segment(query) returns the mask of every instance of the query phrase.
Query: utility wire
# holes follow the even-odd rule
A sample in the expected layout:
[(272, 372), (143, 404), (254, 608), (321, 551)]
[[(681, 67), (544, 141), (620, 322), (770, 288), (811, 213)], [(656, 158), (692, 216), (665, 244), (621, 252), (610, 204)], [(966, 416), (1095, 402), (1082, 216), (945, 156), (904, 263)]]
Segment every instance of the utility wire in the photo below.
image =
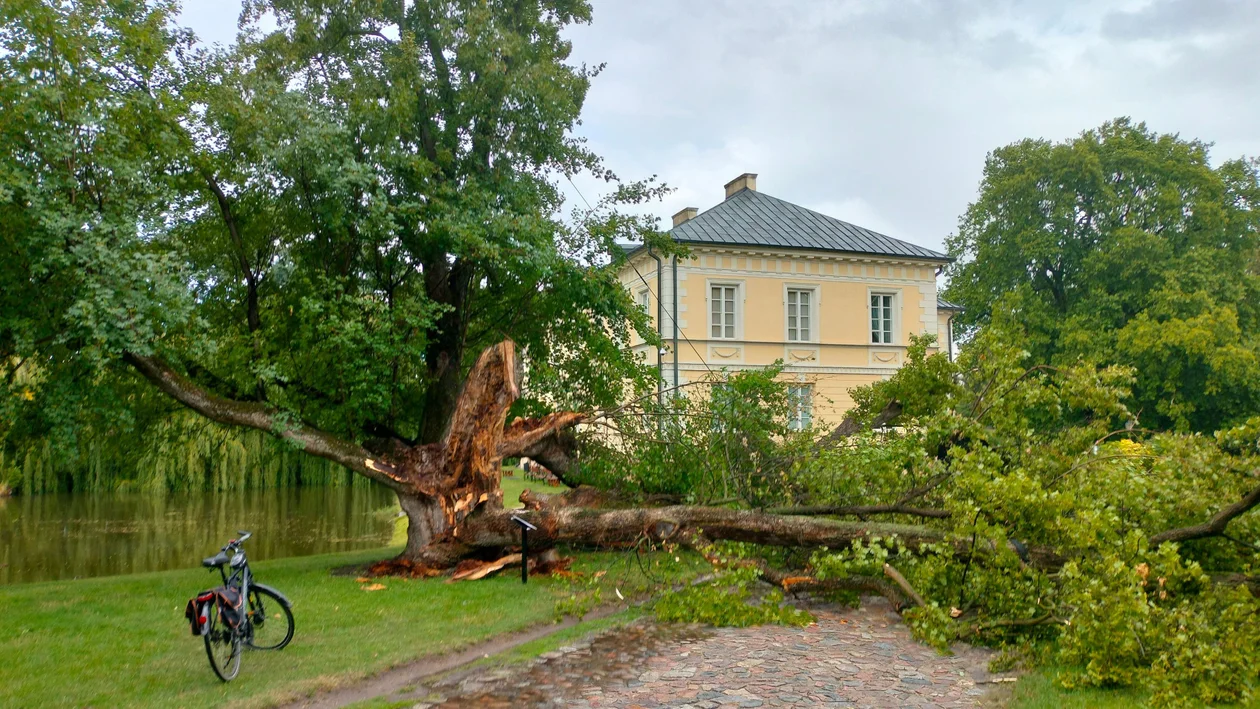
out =
[[(661, 308), (668, 316), (675, 330), (691, 348), (710, 376), (717, 379), (717, 375), (707, 362), (707, 358), (702, 355), (694, 343), (686, 335), (669, 309)], [(733, 465), (730, 452), (730, 436), (723, 436), (724, 445), (723, 450), (727, 463), (727, 473), (725, 477), (729, 480)], [(566, 179), (586, 205), (591, 214), (595, 211), (581, 191), (567, 174)], [(645, 287), (647, 284), (646, 278), (631, 261), (626, 260)], [(658, 282), (657, 297), (659, 301), (663, 292), (663, 284)], [(675, 349), (671, 354), (675, 362), (677, 362), (678, 353)], [(676, 304), (679, 296), (676, 288), (673, 297)], [(657, 350), (658, 364), (661, 358), (660, 348), (658, 345)], [(679, 382), (675, 381), (673, 385), (676, 390), (679, 386)], [(733, 402), (730, 403), (733, 411)]]
[[(687, 336), (676, 320), (669, 309), (662, 308), (675, 329), (690, 347), (710, 374), (716, 375), (696, 346)], [(593, 208), (573, 181), (567, 175), (566, 178), (570, 184), (591, 212), (595, 212)], [(648, 281), (632, 262), (627, 261), (645, 287)], [(658, 283), (657, 297), (659, 301), (663, 290), (663, 285)], [(673, 298), (677, 301), (679, 293), (673, 292)], [(676, 360), (678, 354), (676, 351), (671, 353)], [(674, 386), (678, 386), (679, 382), (673, 382)], [(658, 358), (660, 356), (658, 347)]]

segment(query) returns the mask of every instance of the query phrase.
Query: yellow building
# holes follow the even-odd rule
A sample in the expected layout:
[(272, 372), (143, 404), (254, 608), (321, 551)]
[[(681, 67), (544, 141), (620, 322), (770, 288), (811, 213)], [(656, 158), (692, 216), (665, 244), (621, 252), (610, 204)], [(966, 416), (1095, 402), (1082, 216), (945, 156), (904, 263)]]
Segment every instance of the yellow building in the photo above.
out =
[(957, 308), (937, 298), (937, 275), (949, 256), (841, 221), (757, 191), (755, 174), (745, 173), (725, 185), (726, 200), (703, 212), (688, 207), (674, 215), (670, 237), (691, 249), (689, 258), (665, 258), (640, 245), (627, 245), (628, 259), (619, 279), (652, 318), (666, 345), (658, 352), (641, 340), (631, 344), (653, 364), (660, 364), (663, 388), (704, 379), (712, 373), (762, 367), (782, 359), (796, 410), (794, 424), (835, 425), (852, 405), (849, 389), (887, 377), (903, 363), (910, 335), (930, 333), (952, 353), (951, 319)]

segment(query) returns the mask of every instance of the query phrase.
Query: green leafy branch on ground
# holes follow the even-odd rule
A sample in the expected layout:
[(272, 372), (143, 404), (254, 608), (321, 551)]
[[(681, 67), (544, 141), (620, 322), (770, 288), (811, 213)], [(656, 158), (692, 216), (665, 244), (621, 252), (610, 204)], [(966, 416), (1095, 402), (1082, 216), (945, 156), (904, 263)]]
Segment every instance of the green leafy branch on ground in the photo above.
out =
[[(1151, 686), (1150, 702), (1173, 707), (1185, 697), (1214, 702), (1246, 699), (1258, 677), (1260, 640), (1240, 626), (1258, 610), (1246, 586), (1260, 537), (1260, 523), (1248, 510), (1260, 480), (1256, 417), (1211, 436), (1144, 430), (1129, 407), (1132, 370), (1115, 366), (1035, 364), (1027, 352), (1008, 346), (1017, 334), (999, 322), (978, 333), (956, 363), (931, 352), (931, 339), (917, 338), (897, 375), (854, 394), (859, 403), (847, 436), (771, 436), (752, 447), (759, 461), (779, 461), (791, 475), (755, 477), (756, 485), (723, 486), (721, 476), (692, 478), (695, 499), (717, 499), (730, 490), (753, 490), (755, 498), (735, 497), (736, 505), (774, 499), (778, 514), (834, 515), (894, 521), (920, 541), (875, 531), (838, 549), (742, 549), (723, 572), (763, 578), (795, 591), (884, 593), (903, 609), (917, 637), (942, 649), (959, 639), (1009, 648), (1042, 647), (1020, 655), (1057, 663), (1060, 681), (1075, 686)], [(666, 594), (659, 604), (663, 617), (737, 623), (776, 620), (774, 605), (750, 603), (737, 581), (718, 580), (715, 586)], [(653, 468), (666, 458), (625, 460), (626, 451), (606, 449), (606, 469)], [(665, 476), (688, 474), (662, 465), (634, 478), (645, 490)], [(705, 551), (704, 530), (690, 530), (694, 537), (677, 541)], [(770, 427), (783, 411), (764, 406), (762, 427)], [(890, 411), (898, 412), (874, 431), (868, 427)], [(783, 386), (768, 376), (758, 386)]]

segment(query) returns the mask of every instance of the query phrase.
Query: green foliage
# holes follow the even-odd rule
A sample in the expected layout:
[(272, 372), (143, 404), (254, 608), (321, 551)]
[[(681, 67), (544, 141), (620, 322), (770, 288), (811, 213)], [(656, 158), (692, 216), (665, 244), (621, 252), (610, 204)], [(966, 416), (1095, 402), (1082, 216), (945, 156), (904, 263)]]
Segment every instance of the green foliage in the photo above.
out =
[(719, 573), (715, 579), (706, 583), (668, 591), (655, 601), (653, 608), (657, 619), (667, 622), (700, 623), (722, 627), (745, 627), (772, 623), (785, 625), (806, 626), (815, 619), (807, 612), (785, 603), (782, 592), (776, 589), (753, 601), (748, 586), (756, 577), (755, 570), (748, 568), (734, 568)]
[(1130, 564), (1114, 553), (1083, 564), (1069, 563), (1064, 570), (1063, 601), (1075, 610), (1059, 643), (1059, 659), (1073, 669), (1059, 677), (1065, 687), (1146, 684), (1153, 690), (1152, 702), (1164, 706), (1194, 706), (1198, 703), (1234, 702), (1249, 699), (1256, 675), (1254, 665), (1260, 654), (1260, 635), (1253, 622), (1260, 605), (1245, 588), (1216, 587), (1196, 562), (1184, 563), (1173, 545), (1165, 545), (1138, 564)]
[(959, 393), (959, 383), (953, 375), (954, 371), (948, 357), (929, 357), (929, 350), (936, 347), (936, 335), (912, 335), (905, 354), (906, 367), (904, 376), (879, 382), (872, 386), (855, 388), (852, 393), (858, 416), (858, 422), (869, 425), (875, 414), (879, 413), (876, 403), (881, 407), (888, 401), (898, 401), (903, 407), (903, 415), (916, 418), (939, 410), (944, 403), (957, 397)]
[(903, 615), (903, 619), (916, 639), (934, 648), (942, 654), (950, 654), (950, 644), (956, 639), (957, 633), (954, 621), (950, 617), (948, 611), (940, 607), (935, 601), (926, 606), (916, 606), (907, 610)]
[(1019, 343), (1041, 364), (1072, 365), (1081, 359), (1101, 365), (1116, 364), (1133, 367), (1132, 409), (1146, 427), (1208, 432), (1260, 412), (1260, 168), (1255, 160), (1233, 160), (1211, 167), (1206, 143), (1152, 132), (1145, 125), (1120, 118), (1063, 143), (1029, 139), (995, 150), (988, 158), (978, 200), (969, 207), (947, 248), (959, 260), (948, 268), (950, 286), (944, 296), (965, 306), (957, 321), (964, 335), (1001, 318), (1004, 313), (1018, 313)]
[[(175, 24), (178, 3), (19, 1), (0, 4), (0, 382), (0, 431), (11, 451), (50, 442), (61, 457), (92, 444), (80, 431), (111, 431), (152, 413), (121, 360), (128, 354), (157, 355), (190, 380), (221, 397), (264, 404), (280, 415), (356, 441), (385, 436), (410, 441), (434, 441), (443, 433), (465, 371), (484, 346), (511, 337), (527, 360), (526, 396), (519, 408), (611, 406), (642, 381), (646, 370), (627, 348), (631, 330), (651, 331), (608, 265), (625, 256), (614, 242), (657, 238), (654, 219), (626, 214), (622, 208), (656, 199), (664, 188), (651, 182), (620, 183), (573, 133), (595, 69), (573, 65), (564, 28), (591, 19), (585, 2), (490, 3), (264, 0), (245, 2), (237, 42), (207, 49)], [(582, 172), (610, 182), (611, 193), (568, 214), (556, 179)]]
[(1216, 436), (1221, 449), (1236, 455), (1260, 455), (1260, 415), (1251, 418), (1239, 425), (1230, 429), (1219, 431)]
[(308, 456), (259, 431), (234, 429), (215, 424), (186, 411), (178, 411), (140, 430), (99, 433), (89, 430), (81, 431), (73, 444), (57, 445), (47, 437), (22, 442), (8, 451), (0, 450), (0, 482), (8, 485), (17, 493), (140, 491), (157, 493), (192, 490), (220, 491), (310, 485), (372, 484), (333, 462)]
[(817, 553), (810, 562), (820, 580), (841, 579), (851, 576), (878, 576), (883, 574), (883, 567), (889, 560), (904, 555), (907, 551), (906, 547), (895, 537), (884, 539), (873, 537), (865, 543), (859, 540), (846, 549)]
[(663, 493), (683, 496), (694, 502), (739, 501), (757, 507), (783, 502), (792, 475), (813, 439), (809, 431), (793, 431), (789, 425), (788, 382), (781, 379), (782, 366), (778, 364), (767, 368), (733, 373), (720, 372), (667, 396), (661, 405), (646, 397), (608, 417), (611, 429), (596, 429), (585, 438), (578, 480), (601, 487), (626, 489), (652, 494)]
[[(1252, 628), (1259, 605), (1246, 589), (1212, 582), (1213, 575), (1249, 573), (1255, 562), (1260, 520), (1253, 512), (1232, 520), (1226, 534), (1151, 549), (1146, 540), (1163, 530), (1199, 525), (1255, 487), (1260, 466), (1257, 419), (1248, 419), (1213, 436), (1145, 431), (1135, 426), (1128, 404), (1134, 373), (1128, 368), (1038, 364), (1031, 352), (1010, 344), (1022, 342), (1022, 329), (1002, 316), (977, 333), (954, 364), (941, 355), (912, 357), (895, 376), (854, 393), (858, 420), (869, 422), (895, 398), (905, 411), (888, 429), (856, 435), (799, 467), (791, 494), (802, 503), (842, 505), (905, 504), (948, 511), (949, 518), (925, 520), (945, 533), (950, 542), (912, 550), (894, 537), (814, 553), (807, 570), (818, 578), (880, 577), (884, 563), (893, 564), (929, 603), (904, 615), (918, 638), (943, 650), (956, 638), (1020, 650), (1021, 657), (1054, 661), (1063, 683), (1075, 687), (1149, 687), (1150, 702), (1159, 706), (1244, 700), (1260, 677), (1260, 637)], [(1061, 570), (1037, 560), (1047, 549), (1067, 561)], [(922, 518), (892, 515), (893, 520), (925, 524)]]

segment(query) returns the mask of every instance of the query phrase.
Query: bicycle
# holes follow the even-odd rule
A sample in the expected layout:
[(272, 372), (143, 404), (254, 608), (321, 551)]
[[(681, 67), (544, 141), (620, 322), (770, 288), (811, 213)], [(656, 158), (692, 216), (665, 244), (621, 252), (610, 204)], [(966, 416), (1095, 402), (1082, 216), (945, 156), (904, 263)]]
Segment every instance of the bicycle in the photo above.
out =
[[(290, 601), (276, 589), (254, 581), (242, 544), (253, 535), (249, 532), (238, 532), (239, 537), (229, 541), (215, 556), (202, 560), (203, 567), (219, 570), (223, 586), (202, 592), (189, 601), (186, 612), (193, 634), (202, 636), (211, 668), (221, 681), (229, 682), (239, 673), (242, 650), (246, 648), (258, 650), (280, 650), (288, 645), (294, 635), (294, 621)], [(231, 575), (226, 571), (225, 566), (231, 569)]]

